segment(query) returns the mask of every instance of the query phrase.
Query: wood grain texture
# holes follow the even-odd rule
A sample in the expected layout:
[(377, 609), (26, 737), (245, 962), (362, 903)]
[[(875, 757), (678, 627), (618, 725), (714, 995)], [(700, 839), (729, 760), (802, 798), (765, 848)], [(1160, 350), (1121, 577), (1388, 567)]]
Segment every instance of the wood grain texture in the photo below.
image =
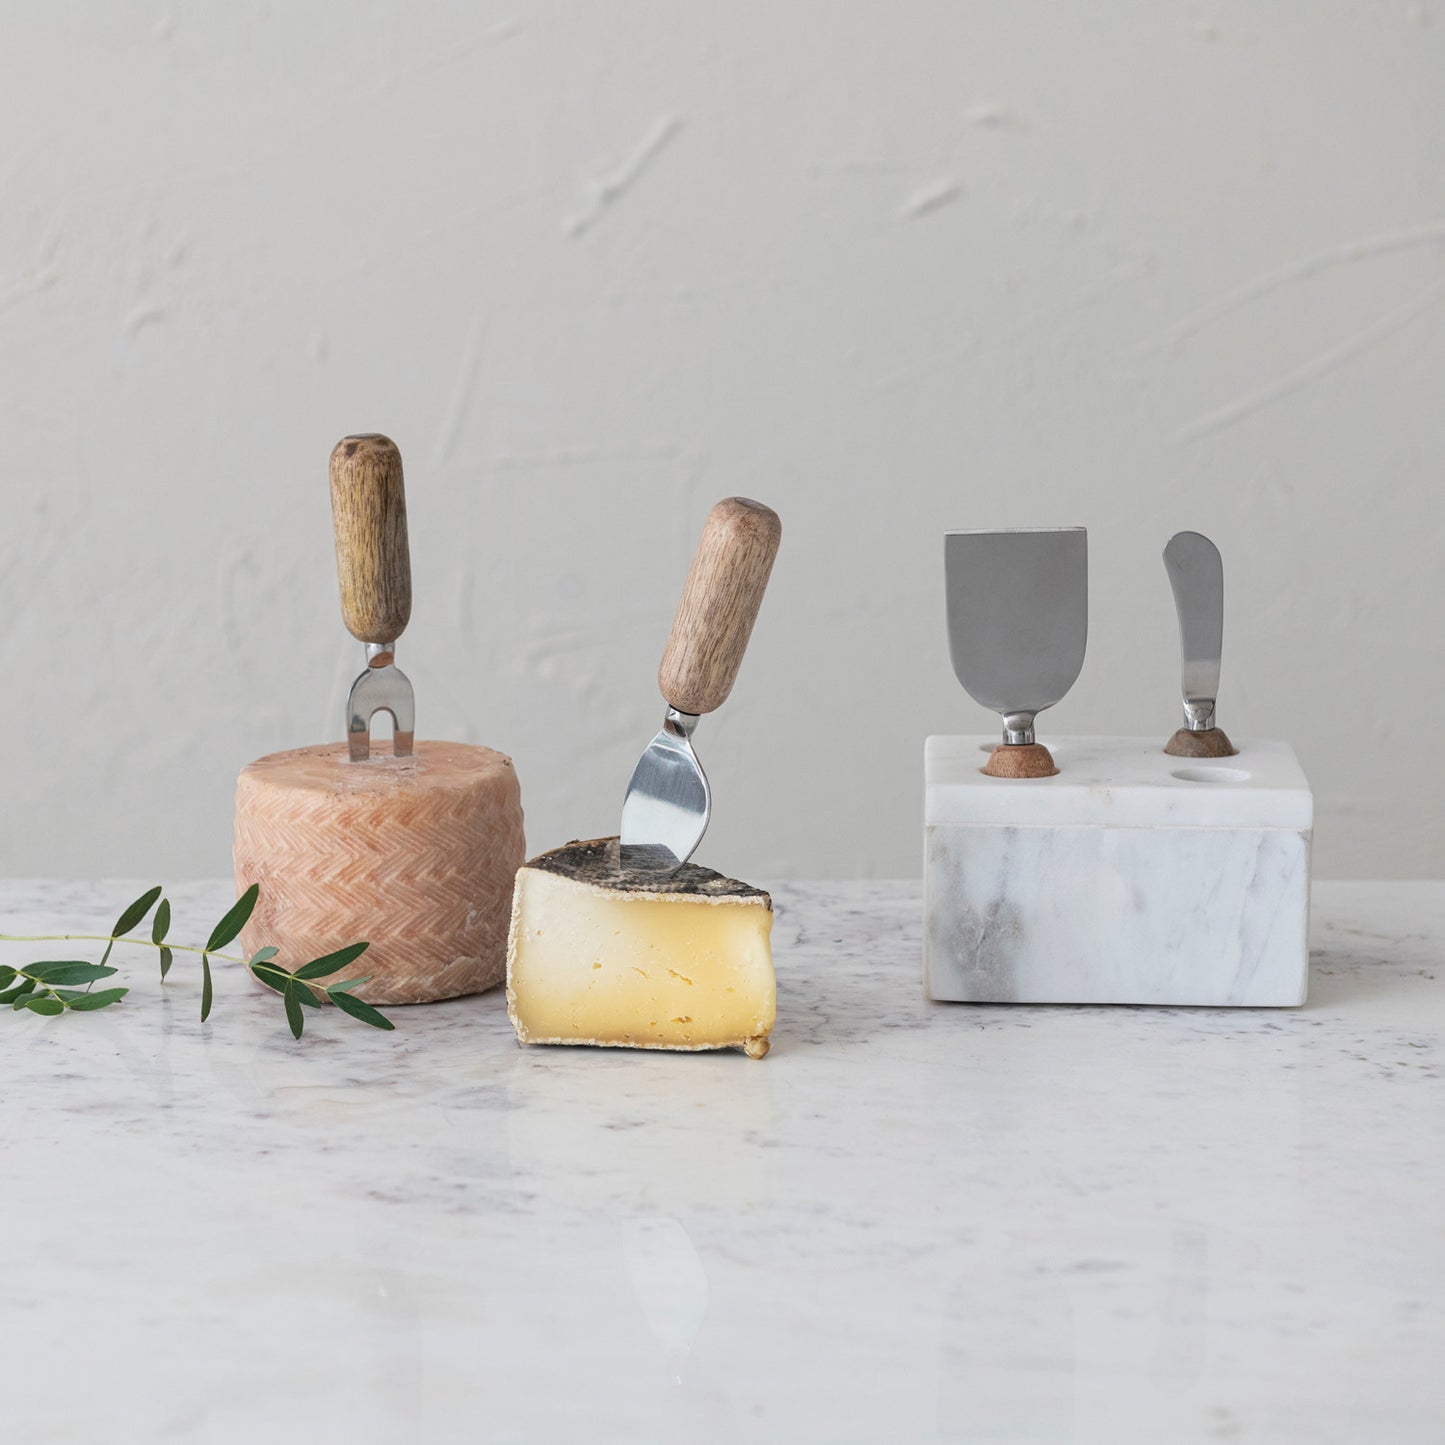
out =
[(734, 684), (768, 581), (781, 537), (781, 523), (776, 513), (761, 503), (735, 496), (717, 503), (709, 514), (690, 569), (659, 670), (659, 686), (665, 700), (677, 710), (695, 715), (711, 712), (724, 703)]
[(360, 642), (393, 643), (404, 631), (411, 613), (411, 576), (402, 462), (398, 448), (390, 439), (377, 433), (345, 437), (336, 446), (330, 456), (330, 484), (342, 613), (347, 628)]
[(1164, 747), (1164, 753), (1173, 756), (1200, 759), (1215, 759), (1237, 755), (1237, 750), (1222, 729), (1216, 727), (1197, 731), (1184, 728), (1177, 730)]
[(280, 950), (279, 961), (291, 968), (352, 942), (367, 940), (371, 945), (351, 973), (372, 978), (357, 996), (381, 1004), (427, 1001), (487, 990), (503, 980), (514, 877), (525, 856), (520, 792), (511, 759), (484, 747), (420, 740), (413, 755), (397, 759), (378, 749), (366, 763), (350, 763), (345, 743), (327, 744), (264, 756), (240, 773), (236, 798), (234, 861), (237, 890), (260, 884), (258, 904), (241, 938), (248, 955), (267, 944)]
[(994, 749), (981, 772), (990, 777), (1013, 779), (1033, 779), (1054, 776), (1059, 772), (1048, 749), (1039, 743), (1023, 745), (1003, 744)]

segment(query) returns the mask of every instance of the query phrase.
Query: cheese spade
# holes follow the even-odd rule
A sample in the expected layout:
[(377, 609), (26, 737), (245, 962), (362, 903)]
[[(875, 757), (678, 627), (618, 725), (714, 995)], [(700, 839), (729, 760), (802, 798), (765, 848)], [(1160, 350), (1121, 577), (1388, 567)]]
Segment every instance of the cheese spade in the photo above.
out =
[(1003, 740), (982, 770), (991, 777), (1045, 778), (1058, 772), (1049, 750), (1034, 739), (1035, 715), (1060, 701), (1076, 681), (1084, 658), (1087, 636), (1087, 538), (1083, 527), (950, 532), (945, 535), (946, 602), (950, 654), (957, 679), (977, 703), (1002, 715)]
[(735, 496), (717, 503), (709, 513), (686, 581), (659, 670), (659, 687), (667, 707), (663, 725), (641, 756), (630, 781), (621, 815), (620, 864), (629, 872), (666, 878), (675, 874), (692, 855), (704, 835), (710, 817), (711, 797), (708, 782), (690, 740), (700, 716), (716, 710), (729, 695), (754, 625), (780, 540), (781, 524), (776, 513), (761, 503)]

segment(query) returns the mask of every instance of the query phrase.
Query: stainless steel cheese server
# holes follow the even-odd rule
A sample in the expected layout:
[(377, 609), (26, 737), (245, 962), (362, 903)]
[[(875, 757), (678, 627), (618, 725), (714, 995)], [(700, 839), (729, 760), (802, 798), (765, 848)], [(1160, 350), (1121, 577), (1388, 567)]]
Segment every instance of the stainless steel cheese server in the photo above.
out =
[(347, 735), (351, 762), (369, 759), (371, 720), (381, 710), (393, 719), (393, 756), (411, 756), (414, 744), (414, 697), (411, 683), (395, 664), (395, 645), (410, 619), (411, 579), (402, 461), (396, 444), (381, 434), (363, 434), (342, 438), (330, 457), (330, 484), (342, 613), (346, 627), (366, 648), (366, 668), (353, 683), (347, 700)]
[(1087, 638), (1087, 536), (1084, 528), (952, 531), (945, 535), (946, 606), (951, 660), (958, 680), (977, 703), (1001, 714), (1004, 739), (982, 771), (994, 777), (1045, 778), (1058, 771), (1047, 748), (1035, 741), (1035, 715), (1061, 700), (1077, 678), (1083, 662)]
[(684, 587), (659, 670), (659, 687), (667, 707), (663, 726), (643, 753), (632, 776), (622, 808), (619, 861), (624, 869), (661, 877), (671, 876), (687, 861), (703, 838), (710, 816), (711, 790), (690, 741), (700, 716), (719, 707), (731, 691), (759, 609), (780, 540), (781, 524), (776, 512), (758, 502), (736, 496), (717, 503), (708, 516)]
[(1162, 553), (1178, 613), (1181, 647), (1184, 724), (1165, 745), (1165, 752), (1177, 757), (1214, 758), (1232, 756), (1238, 751), (1214, 721), (1221, 670), (1223, 619), (1223, 584), (1222, 561), (1217, 547), (1200, 533), (1188, 531), (1173, 535)]

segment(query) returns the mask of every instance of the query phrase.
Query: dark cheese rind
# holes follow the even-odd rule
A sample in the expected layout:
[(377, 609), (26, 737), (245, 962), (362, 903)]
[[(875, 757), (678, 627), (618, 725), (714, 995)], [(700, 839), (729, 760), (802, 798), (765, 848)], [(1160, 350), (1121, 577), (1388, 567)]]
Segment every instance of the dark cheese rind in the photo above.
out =
[(772, 907), (768, 894), (763, 890), (689, 862), (674, 875), (662, 877), (636, 869), (623, 869), (619, 862), (619, 841), (617, 837), (583, 841), (574, 841), (538, 856), (523, 865), (603, 889), (632, 894), (683, 895), (706, 898), (759, 898)]

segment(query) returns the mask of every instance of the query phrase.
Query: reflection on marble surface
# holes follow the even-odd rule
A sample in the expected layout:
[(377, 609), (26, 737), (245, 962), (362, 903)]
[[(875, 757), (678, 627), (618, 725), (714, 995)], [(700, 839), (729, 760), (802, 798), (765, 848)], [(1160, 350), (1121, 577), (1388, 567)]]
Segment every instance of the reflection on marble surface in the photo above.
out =
[[(197, 1022), (199, 978), (183, 957), (162, 990), (151, 954), (136, 950), (121, 961), (134, 993), (115, 1010), (59, 1019), (0, 1016), (5, 1092), (0, 1168), (10, 1245), (0, 1287), (8, 1379), (0, 1439), (29, 1441), (598, 1440), (918, 1441), (1437, 1440), (1445, 1401), (1445, 1090), (1440, 1071), (1445, 1014), (1445, 884), (1317, 885), (1310, 1002), (1295, 1013), (929, 1004), (919, 988), (920, 896), (916, 883), (777, 886), (778, 1028), (769, 1059), (517, 1047), (499, 994), (400, 1011), (389, 1036), (315, 1016), (297, 1045), (271, 999), (222, 970), (211, 1024)], [(0, 928), (104, 927), (140, 887), (0, 884)], [(220, 916), (224, 884), (176, 889), (176, 938), (189, 941)], [(0, 960), (40, 956), (6, 945)]]

